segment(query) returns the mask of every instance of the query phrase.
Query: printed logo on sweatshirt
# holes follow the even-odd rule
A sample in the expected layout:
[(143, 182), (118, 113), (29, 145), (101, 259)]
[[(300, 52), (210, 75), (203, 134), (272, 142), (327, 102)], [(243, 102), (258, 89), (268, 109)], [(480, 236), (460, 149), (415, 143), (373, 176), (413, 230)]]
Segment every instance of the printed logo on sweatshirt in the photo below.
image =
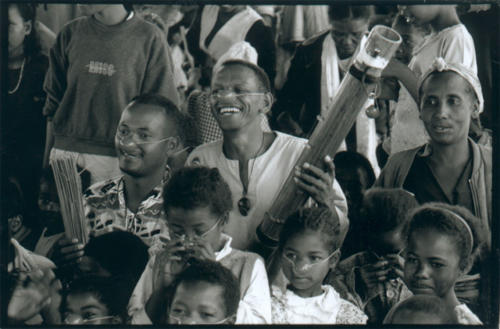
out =
[(103, 75), (112, 76), (116, 71), (113, 64), (110, 64), (97, 61), (89, 61), (91, 62), (85, 66), (88, 68), (88, 72), (94, 74), (99, 74)]

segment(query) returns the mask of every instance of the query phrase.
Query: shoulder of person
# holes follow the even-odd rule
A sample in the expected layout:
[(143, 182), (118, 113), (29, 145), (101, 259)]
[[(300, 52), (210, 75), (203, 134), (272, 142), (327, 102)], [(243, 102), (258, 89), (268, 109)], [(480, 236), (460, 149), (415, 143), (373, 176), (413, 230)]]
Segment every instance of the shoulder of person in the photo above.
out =
[(118, 185), (121, 178), (122, 177), (115, 177), (117, 178), (113, 178), (98, 182), (97, 182), (93, 184), (89, 187), (87, 189), (84, 193), (84, 198), (88, 198), (93, 196), (97, 196), (106, 194), (112, 189)]
[(339, 310), (337, 314), (336, 324), (366, 324), (368, 318), (366, 314), (359, 308), (352, 303), (346, 300), (341, 298), (340, 301), (340, 305)]
[(209, 158), (213, 158), (217, 157), (220, 152), (219, 151), (222, 147), (222, 140), (219, 140), (208, 143), (202, 144), (196, 147), (189, 155), (186, 161), (186, 166), (198, 166), (206, 164), (206, 163)]
[(324, 40), (330, 33), (330, 29), (325, 30), (321, 31), (307, 39), (300, 44), (300, 47), (308, 47), (321, 46)]

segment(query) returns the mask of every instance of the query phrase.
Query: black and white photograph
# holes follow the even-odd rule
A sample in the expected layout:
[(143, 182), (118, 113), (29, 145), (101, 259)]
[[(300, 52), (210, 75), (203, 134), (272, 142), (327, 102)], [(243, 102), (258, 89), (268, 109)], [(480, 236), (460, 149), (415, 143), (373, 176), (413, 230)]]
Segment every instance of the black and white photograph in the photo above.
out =
[(314, 2), (191, 1), (53, 2), (1, 1), (2, 52), (0, 154), (1, 328), (90, 326), (117, 327), (188, 325), (308, 325), (432, 328), (439, 325), (454, 328), (464, 325), (499, 328), (499, 236), (498, 153), (500, 74), (500, 2), (329, 0)]

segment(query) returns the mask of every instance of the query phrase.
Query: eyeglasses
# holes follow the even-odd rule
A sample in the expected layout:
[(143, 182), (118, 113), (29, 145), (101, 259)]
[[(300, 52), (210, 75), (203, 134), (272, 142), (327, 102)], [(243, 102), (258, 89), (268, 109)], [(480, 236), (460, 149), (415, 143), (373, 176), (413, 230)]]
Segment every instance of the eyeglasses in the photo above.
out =
[(308, 271), (317, 266), (326, 262), (332, 257), (340, 251), (337, 249), (333, 252), (327, 257), (321, 260), (307, 264), (305, 264), (300, 268), (297, 267), (296, 261), (290, 258), (285, 254), (283, 254), (283, 258), (288, 261), (292, 265), (294, 270), (298, 272), (303, 272)]
[[(194, 235), (198, 238), (203, 238), (205, 237), (216, 228), (222, 219), (223, 218), (219, 218), (213, 226), (206, 231), (204, 232), (199, 234), (195, 233)], [(172, 238), (176, 240), (178, 239), (182, 240), (186, 240), (187, 238), (185, 232), (183, 232), (180, 234), (176, 232), (171, 229), (172, 237)]]
[(180, 317), (174, 316), (169, 314), (168, 317), (175, 322), (174, 324), (180, 325), (183, 324), (191, 325), (198, 324), (224, 324), (230, 320), (234, 315), (229, 316), (225, 318), (215, 322), (205, 323), (199, 323), (195, 321), (191, 321), (187, 322), (184, 316)]
[(81, 324), (86, 324), (93, 323), (97, 321), (111, 319), (111, 318), (115, 318), (117, 316), (109, 316), (97, 317), (89, 319), (83, 319), (82, 317), (78, 316), (74, 316), (72, 317), (67, 317), (64, 319), (64, 323), (67, 324), (74, 324), (72, 325)]
[(234, 97), (238, 98), (248, 96), (258, 96), (267, 94), (264, 92), (241, 92), (227, 91), (220, 90), (216, 91), (212, 91), (209, 95), (209, 98), (211, 102), (216, 102), (219, 98), (224, 97)]
[(124, 128), (119, 127), (116, 132), (116, 137), (121, 144), (125, 144), (129, 137), (133, 142), (133, 143), (137, 145), (152, 144), (163, 142), (172, 138), (175, 138), (172, 136), (168, 137), (158, 140), (150, 140), (151, 137), (146, 134), (142, 133), (133, 132), (127, 129), (122, 129)]

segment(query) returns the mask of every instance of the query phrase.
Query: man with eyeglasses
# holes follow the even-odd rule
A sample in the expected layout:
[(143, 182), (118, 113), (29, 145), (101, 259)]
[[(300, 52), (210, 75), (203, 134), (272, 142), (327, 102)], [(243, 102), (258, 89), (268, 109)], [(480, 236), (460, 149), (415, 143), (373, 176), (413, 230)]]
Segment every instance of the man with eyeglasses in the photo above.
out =
[[(187, 119), (171, 101), (159, 95), (147, 94), (135, 97), (122, 113), (115, 136), (115, 146), (122, 175), (93, 185), (85, 192), (84, 199), (85, 212), (88, 223), (88, 233), (97, 236), (110, 231), (121, 230), (132, 232), (141, 238), (149, 247), (162, 245), (159, 242), (160, 236), (168, 236), (163, 205), (162, 187), (169, 177), (171, 169), (167, 164), (179, 153), (185, 150), (183, 147), (186, 142), (186, 126)], [(62, 237), (56, 245), (53, 258), (60, 263), (66, 264), (78, 261), (83, 255), (83, 244)]]
[(311, 196), (316, 203), (327, 206), (338, 214), (342, 227), (345, 231), (348, 225), (346, 200), (339, 185), (334, 178), (334, 169), (332, 159), (327, 157), (324, 170), (308, 164), (301, 167), (293, 168), (306, 144), (306, 140), (275, 131), (265, 133), (260, 126), (260, 115), (269, 111), (273, 101), (269, 79), (264, 71), (253, 63), (241, 60), (227, 60), (214, 73), (210, 98), (213, 114), (223, 132), (223, 139), (197, 147), (188, 157), (187, 165), (201, 165), (218, 168), (225, 181), (229, 184), (234, 200), (233, 209), (230, 214), (224, 231), (233, 238), (232, 247), (242, 250), (263, 251), (256, 235), (256, 229), (269, 209), (290, 173), (294, 172), (296, 182), (301, 191)]

